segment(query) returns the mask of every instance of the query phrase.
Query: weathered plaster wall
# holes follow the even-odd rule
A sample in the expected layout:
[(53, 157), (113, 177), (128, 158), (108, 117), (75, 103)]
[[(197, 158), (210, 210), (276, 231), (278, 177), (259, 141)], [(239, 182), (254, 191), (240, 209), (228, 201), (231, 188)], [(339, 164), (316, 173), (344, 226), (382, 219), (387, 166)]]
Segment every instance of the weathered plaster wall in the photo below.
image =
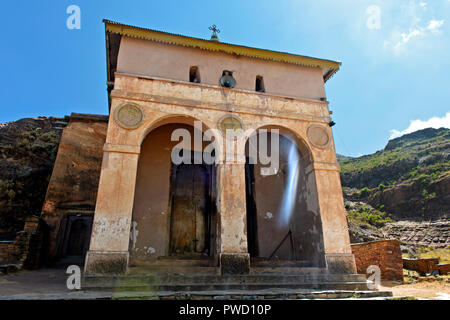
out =
[(71, 211), (94, 213), (103, 152), (103, 146), (106, 139), (107, 124), (108, 116), (77, 115), (70, 117), (69, 123), (64, 129), (61, 139), (53, 171), (48, 188), (42, 211), (42, 217), (50, 228), (48, 255), (51, 260), (57, 255), (59, 242), (61, 241), (60, 226), (62, 220), (67, 213)]
[[(133, 211), (133, 222), (130, 246), (131, 258), (131, 262), (133, 263), (154, 258), (158, 256), (167, 256), (169, 247), (170, 218), (171, 214), (169, 204), (171, 169), (172, 165), (171, 156), (171, 152), (174, 146), (180, 143), (177, 141), (171, 141), (171, 136), (174, 130), (179, 129), (185, 129), (194, 137), (193, 119), (190, 119), (191, 125), (179, 123), (162, 125), (149, 133), (142, 143), (138, 164)], [(187, 150), (195, 150), (192, 140), (190, 145), (186, 145)], [(136, 242), (133, 241), (135, 236)]]
[(320, 267), (325, 267), (325, 262), (324, 257), (325, 251), (324, 247), (322, 222), (321, 213), (318, 201), (318, 196), (314, 172), (306, 172), (308, 160), (303, 157), (300, 164), (301, 168), (299, 182), (298, 196), (295, 208), (295, 212), (290, 223), (295, 245), (296, 253), (296, 258), (305, 262), (307, 266)]
[[(256, 164), (254, 167), (254, 174), (255, 178), (254, 185), (254, 199), (256, 207), (257, 223), (257, 237), (259, 252), (259, 257), (268, 258), (280, 243), (289, 231), (289, 224), (281, 224), (281, 217), (280, 208), (283, 196), (283, 192), (285, 188), (285, 174), (281, 171), (274, 175), (266, 176), (261, 175), (261, 169), (267, 167), (266, 165)], [(273, 257), (276, 259), (285, 260), (289, 260), (291, 253), (289, 241), (287, 239)], [(249, 214), (248, 209), (246, 214)]]
[(118, 72), (128, 73), (184, 81), (189, 81), (189, 72), (191, 65), (199, 68), (202, 84), (217, 85), (224, 70), (233, 71), (233, 75), (236, 80), (236, 89), (255, 91), (256, 76), (263, 76), (265, 89), (267, 93), (314, 99), (325, 97), (324, 83), (321, 69), (304, 67), (243, 57), (234, 56), (217, 52), (213, 52), (190, 48), (167, 45), (133, 38), (123, 37), (121, 41), (117, 68)]

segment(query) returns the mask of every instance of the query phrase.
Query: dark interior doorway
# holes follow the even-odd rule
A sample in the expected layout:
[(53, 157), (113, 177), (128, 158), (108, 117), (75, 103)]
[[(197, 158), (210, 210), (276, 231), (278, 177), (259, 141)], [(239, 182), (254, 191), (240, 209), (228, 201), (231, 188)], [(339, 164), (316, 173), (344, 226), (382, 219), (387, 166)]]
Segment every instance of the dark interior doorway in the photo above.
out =
[(91, 234), (93, 222), (93, 215), (73, 214), (68, 214), (65, 219), (64, 234), (64, 238), (60, 256), (61, 256), (61, 261), (68, 260), (75, 262), (83, 262), (86, 254), (89, 248)]
[(258, 257), (259, 255), (257, 236), (258, 235), (257, 226), (257, 212), (256, 208), (254, 186), (255, 182), (254, 173), (254, 165), (249, 163), (248, 158), (245, 167), (246, 191), (247, 224), (248, 251), (251, 257)]
[(215, 167), (211, 165), (201, 164), (182, 164), (180, 165), (173, 165), (172, 169), (171, 186), (171, 211), (170, 232), (169, 255), (174, 256), (213, 256), (215, 251), (215, 212), (214, 195)]

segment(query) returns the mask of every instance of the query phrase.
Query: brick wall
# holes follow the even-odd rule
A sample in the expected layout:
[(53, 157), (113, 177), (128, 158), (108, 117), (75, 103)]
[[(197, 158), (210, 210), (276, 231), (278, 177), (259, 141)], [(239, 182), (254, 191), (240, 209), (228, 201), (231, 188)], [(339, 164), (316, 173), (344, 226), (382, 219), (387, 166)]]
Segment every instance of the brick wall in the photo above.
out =
[(379, 267), (381, 271), (381, 276), (382, 280), (403, 281), (403, 268), (402, 255), (400, 247), (400, 241), (396, 240), (382, 240), (373, 242), (354, 244), (351, 245), (353, 254), (354, 254), (358, 274), (366, 274), (366, 270), (371, 265), (375, 265)]
[(436, 265), (439, 263), (439, 259), (412, 259), (404, 258), (403, 260), (404, 268), (410, 270), (416, 271), (420, 273), (421, 274), (431, 273), (432, 271), (436, 269)]
[(439, 258), (417, 259), (413, 259), (403, 258), (403, 264), (405, 269), (416, 271), (422, 275), (433, 272), (433, 271), (438, 270), (440, 274), (445, 275), (450, 272), (450, 264), (439, 264)]
[(450, 273), (450, 264), (441, 264), (437, 265), (437, 266), (439, 270), (441, 275), (446, 275)]
[(12, 264), (16, 265), (20, 268), (34, 269), (34, 268), (38, 267), (39, 263), (41, 248), (45, 231), (45, 227), (39, 217), (32, 216), (25, 219), (25, 223), (24, 230), (17, 233), (14, 241), (10, 241), (0, 242), (0, 265)]
[(5, 242), (0, 242), (0, 265), (5, 264), (6, 264), (10, 261), (11, 251), (14, 247), (15, 249), (14, 242), (12, 241), (3, 241)]

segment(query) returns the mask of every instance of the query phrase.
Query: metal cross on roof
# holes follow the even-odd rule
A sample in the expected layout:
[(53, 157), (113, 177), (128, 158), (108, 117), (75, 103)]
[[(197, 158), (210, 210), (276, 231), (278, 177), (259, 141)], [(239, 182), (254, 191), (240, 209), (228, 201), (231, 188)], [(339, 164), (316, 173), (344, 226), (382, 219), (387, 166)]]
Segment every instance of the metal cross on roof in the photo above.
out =
[(219, 33), (220, 33), (220, 31), (217, 27), (216, 25), (213, 25), (209, 27), (209, 30), (213, 31), (214, 34)]

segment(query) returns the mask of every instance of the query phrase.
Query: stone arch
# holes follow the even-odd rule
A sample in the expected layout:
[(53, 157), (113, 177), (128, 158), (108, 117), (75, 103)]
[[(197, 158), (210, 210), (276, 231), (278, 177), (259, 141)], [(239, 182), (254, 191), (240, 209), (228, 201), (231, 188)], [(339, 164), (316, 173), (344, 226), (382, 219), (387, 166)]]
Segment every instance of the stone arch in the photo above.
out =
[[(193, 160), (200, 152), (201, 156), (205, 147), (211, 142), (203, 142), (201, 150), (195, 149), (193, 139), (195, 130), (193, 121), (201, 121), (193, 117), (184, 115), (170, 115), (155, 119), (147, 124), (143, 129), (140, 138), (140, 144), (141, 150), (138, 161), (135, 192), (132, 217), (131, 239), (129, 248), (130, 254), (130, 265), (139, 264), (151, 261), (158, 257), (171, 255), (171, 239), (173, 227), (172, 219), (173, 219), (174, 198), (180, 189), (176, 184), (180, 182), (176, 175), (180, 173), (180, 166), (176, 166), (171, 159), (171, 152), (174, 147), (179, 144), (179, 141), (171, 141), (171, 133), (178, 128), (188, 130), (191, 135), (191, 146), (185, 148), (194, 155)], [(211, 215), (215, 215), (215, 164), (204, 165), (209, 170), (203, 179), (210, 179), (201, 185), (208, 188), (206, 192), (198, 192), (208, 197), (204, 202)], [(207, 230), (215, 233), (214, 225), (216, 221), (208, 216), (205, 220), (213, 226)], [(210, 127), (202, 123), (202, 133), (206, 132)], [(207, 244), (214, 248), (215, 243), (208, 238)], [(205, 250), (201, 253), (215, 254), (214, 250)], [(221, 153), (221, 146), (217, 146), (216, 152)], [(204, 172), (203, 169), (197, 172)], [(196, 165), (192, 161), (192, 166)]]
[(172, 114), (159, 117), (146, 124), (141, 133), (138, 140), (140, 147), (145, 139), (151, 132), (164, 125), (169, 124), (184, 124), (188, 125), (193, 126), (195, 121), (199, 121), (202, 122), (202, 129), (203, 133), (209, 131), (217, 142), (216, 147), (216, 157), (222, 160), (224, 151), (223, 144), (223, 139), (221, 134), (218, 129), (215, 129), (213, 125), (204, 121), (203, 119), (196, 118), (189, 115), (181, 114)]
[(299, 150), (303, 156), (302, 156), (305, 165), (307, 166), (311, 165), (314, 161), (314, 155), (312, 151), (312, 148), (307, 141), (305, 136), (302, 135), (298, 132), (284, 126), (276, 124), (268, 123), (258, 126), (260, 127), (250, 129), (246, 131), (245, 142), (247, 143), (251, 136), (255, 135), (259, 130), (264, 129), (270, 130), (275, 129), (279, 130), (280, 135), (282, 135), (292, 140), (296, 145)]
[[(310, 170), (314, 157), (310, 147), (303, 137), (297, 133), (285, 127), (270, 124), (259, 127), (248, 136), (245, 149), (246, 159), (246, 190), (247, 212), (247, 228), (249, 252), (252, 257), (265, 260), (293, 260), (302, 266), (317, 267), (323, 267), (325, 262), (322, 227), (316, 182), (314, 172)], [(279, 165), (275, 171), (271, 170), (263, 171), (264, 167), (258, 159), (252, 163), (249, 151), (252, 141), (251, 137), (260, 136), (260, 129), (266, 129), (271, 133), (270, 129), (277, 129), (279, 133)], [(268, 145), (270, 145), (272, 134), (268, 135)]]

